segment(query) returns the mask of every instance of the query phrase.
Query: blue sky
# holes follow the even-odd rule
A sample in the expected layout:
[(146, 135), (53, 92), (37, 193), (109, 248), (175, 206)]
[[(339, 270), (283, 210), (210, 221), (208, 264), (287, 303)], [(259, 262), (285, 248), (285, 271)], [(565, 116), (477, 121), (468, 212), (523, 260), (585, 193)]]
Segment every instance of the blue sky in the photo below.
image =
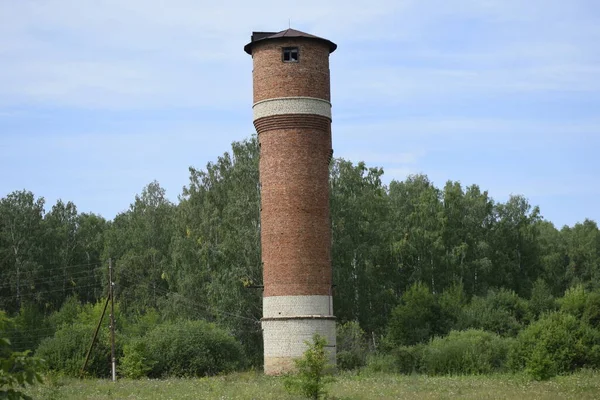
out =
[(98, 213), (110, 219), (125, 210), (145, 185), (156, 178), (174, 202), (188, 180), (188, 166), (202, 167), (229, 149), (231, 142), (249, 137), (253, 132), (251, 109), (251, 58), (242, 50), (253, 30), (285, 30), (291, 17), (291, 27), (330, 39), (340, 46), (331, 57), (334, 155), (384, 168), (386, 180), (403, 179), (411, 173), (425, 173), (441, 188), (448, 179), (478, 185), (502, 202), (511, 194), (523, 194), (559, 227), (589, 218), (600, 221), (600, 159), (600, 2), (580, 0), (375, 0), (360, 3), (346, 0), (287, 2), (278, 1), (106, 0), (0, 0), (0, 196), (25, 188), (46, 199), (49, 207), (59, 198), (73, 201), (80, 211)]

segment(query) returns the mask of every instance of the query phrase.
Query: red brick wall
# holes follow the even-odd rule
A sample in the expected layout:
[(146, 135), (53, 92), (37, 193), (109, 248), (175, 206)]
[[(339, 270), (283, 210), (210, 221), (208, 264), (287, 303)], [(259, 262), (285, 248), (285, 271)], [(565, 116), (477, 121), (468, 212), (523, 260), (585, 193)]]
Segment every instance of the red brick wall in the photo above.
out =
[[(316, 41), (303, 39), (292, 39), (288, 40), (275, 40), (255, 43), (252, 50), (254, 68), (253, 72), (254, 102), (272, 98), (302, 96), (319, 98), (330, 101), (329, 48), (327, 44)], [(299, 47), (299, 62), (282, 62), (282, 47)]]
[(262, 205), (261, 218), (261, 233), (263, 268), (264, 296), (290, 295), (330, 295), (331, 277), (331, 234), (330, 230), (328, 168), (331, 145), (331, 136), (329, 132), (303, 128), (272, 130), (262, 132), (259, 137), (261, 147), (260, 172)]
[[(255, 121), (255, 126), (259, 134), (260, 151), (261, 213), (261, 241), (262, 247), (264, 296), (329, 295), (332, 281), (331, 260), (331, 234), (329, 208), (329, 163), (331, 155), (331, 123), (328, 118), (315, 115), (295, 114), (264, 117)], [(309, 40), (295, 39), (260, 43), (253, 47), (254, 75), (254, 102), (279, 97), (304, 96), (330, 100), (329, 69), (329, 48), (327, 44)], [(283, 63), (281, 47), (297, 46), (300, 50), (300, 61), (296, 63)]]

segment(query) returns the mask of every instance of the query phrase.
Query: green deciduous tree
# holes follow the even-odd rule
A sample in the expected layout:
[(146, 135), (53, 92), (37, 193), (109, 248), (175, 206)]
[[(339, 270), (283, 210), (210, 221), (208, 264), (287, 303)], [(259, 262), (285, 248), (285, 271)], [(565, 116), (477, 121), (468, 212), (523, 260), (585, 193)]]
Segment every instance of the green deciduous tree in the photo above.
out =
[(335, 315), (342, 321), (356, 320), (368, 332), (381, 331), (385, 324), (386, 317), (397, 302), (396, 295), (403, 286), (391, 259), (390, 205), (386, 189), (381, 180), (383, 172), (381, 168), (367, 168), (364, 163), (353, 164), (341, 159), (336, 159), (332, 162), (330, 183), (331, 187), (330, 196), (333, 238), (332, 249), (332, 263), (335, 288)]
[(425, 342), (436, 335), (443, 334), (445, 329), (440, 307), (435, 296), (430, 291), (427, 285), (417, 282), (410, 287), (402, 296), (401, 303), (392, 311), (387, 329), (387, 339), (388, 343), (395, 346), (410, 345)]
[(36, 198), (30, 191), (17, 191), (10, 194), (0, 200), (0, 261), (2, 265), (0, 269), (0, 283), (3, 295), (0, 299), (0, 308), (12, 313), (20, 309), (23, 299), (41, 299), (46, 293), (36, 288), (35, 283), (41, 275), (43, 255), (43, 230), (44, 198)]
[(335, 381), (332, 376), (333, 366), (329, 364), (329, 358), (326, 350), (327, 340), (316, 333), (311, 341), (305, 341), (307, 348), (302, 357), (295, 360), (296, 372), (287, 376), (284, 382), (287, 390), (293, 393), (298, 393), (310, 399), (318, 400), (327, 396), (326, 385)]
[(40, 372), (43, 366), (42, 360), (29, 356), (29, 351), (21, 352), (13, 352), (10, 347), (10, 341), (4, 337), (0, 337), (0, 399), (19, 400), (17, 399), (33, 400), (30, 396), (25, 395), (21, 390), (28, 385), (32, 385), (37, 382), (42, 383), (43, 381)]

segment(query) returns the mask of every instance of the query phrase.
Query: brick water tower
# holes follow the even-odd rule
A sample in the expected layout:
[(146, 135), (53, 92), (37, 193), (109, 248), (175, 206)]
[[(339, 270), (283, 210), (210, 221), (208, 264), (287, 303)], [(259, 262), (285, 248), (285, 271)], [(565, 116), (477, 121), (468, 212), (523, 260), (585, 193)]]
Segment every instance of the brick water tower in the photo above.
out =
[(258, 136), (260, 152), (261, 216), (261, 238), (264, 288), (262, 325), (264, 341), (264, 369), (266, 374), (282, 374), (294, 368), (293, 358), (301, 357), (306, 348), (304, 340), (311, 340), (315, 332), (327, 338), (330, 361), (335, 362), (335, 321), (332, 300), (331, 235), (329, 203), (329, 168), (332, 152), (329, 55), (338, 47), (331, 41), (295, 30), (290, 29), (280, 32), (253, 32), (250, 43), (243, 48), (253, 59), (253, 120)]

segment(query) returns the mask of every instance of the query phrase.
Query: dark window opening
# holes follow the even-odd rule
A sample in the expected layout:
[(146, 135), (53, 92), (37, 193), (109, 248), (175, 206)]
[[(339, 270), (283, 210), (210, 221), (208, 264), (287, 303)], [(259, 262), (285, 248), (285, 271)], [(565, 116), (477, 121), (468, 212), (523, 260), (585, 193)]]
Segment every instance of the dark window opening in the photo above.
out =
[(283, 48), (283, 61), (286, 62), (298, 62), (299, 60), (299, 49), (296, 47), (285, 47), (287, 48)]

